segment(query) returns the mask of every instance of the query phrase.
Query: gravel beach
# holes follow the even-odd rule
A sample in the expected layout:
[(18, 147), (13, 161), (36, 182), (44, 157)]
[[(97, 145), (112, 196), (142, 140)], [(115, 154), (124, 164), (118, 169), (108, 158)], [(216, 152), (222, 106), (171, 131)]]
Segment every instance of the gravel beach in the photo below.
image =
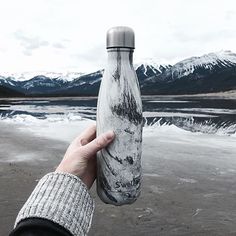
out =
[[(134, 204), (120, 207), (116, 207), (104, 204), (97, 198), (94, 184), (91, 192), (96, 202), (96, 207), (92, 225), (89, 235), (111, 235), (115, 236), (126, 235), (169, 235), (236, 235), (236, 159), (235, 138), (218, 136), (211, 140), (211, 135), (201, 135), (184, 132), (176, 140), (177, 136), (173, 137), (165, 131), (160, 137), (144, 136), (143, 149), (143, 180), (141, 196)], [(24, 129), (19, 129), (20, 125), (0, 122), (0, 223), (0, 235), (8, 235), (13, 226), (16, 215), (39, 180), (45, 174), (54, 170), (61, 159), (69, 143), (37, 135)]]

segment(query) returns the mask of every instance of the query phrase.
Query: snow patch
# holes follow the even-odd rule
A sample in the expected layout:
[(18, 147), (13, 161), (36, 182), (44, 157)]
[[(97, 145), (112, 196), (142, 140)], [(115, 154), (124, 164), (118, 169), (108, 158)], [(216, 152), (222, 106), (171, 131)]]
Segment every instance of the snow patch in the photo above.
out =
[(184, 76), (186, 76), (192, 73), (198, 68), (203, 68), (207, 70), (212, 70), (215, 66), (224, 67), (229, 67), (233, 65), (235, 65), (236, 67), (236, 54), (231, 52), (232, 51), (218, 51), (220, 52), (206, 54), (202, 56), (198, 57), (192, 57), (181, 61), (175, 64), (172, 68), (172, 79), (176, 76), (180, 78)]

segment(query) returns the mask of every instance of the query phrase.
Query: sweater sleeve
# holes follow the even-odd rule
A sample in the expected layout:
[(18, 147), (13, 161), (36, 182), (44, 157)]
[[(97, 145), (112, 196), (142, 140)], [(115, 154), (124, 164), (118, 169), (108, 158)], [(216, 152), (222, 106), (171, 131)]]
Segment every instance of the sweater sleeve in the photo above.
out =
[(41, 218), (49, 220), (60, 225), (70, 232), (73, 235), (87, 235), (91, 225), (94, 208), (94, 202), (88, 191), (86, 185), (77, 177), (71, 174), (65, 173), (58, 173), (54, 172), (46, 175), (41, 179), (24, 205), (20, 211), (16, 219), (15, 226), (16, 227), (18, 223), (28, 218)]

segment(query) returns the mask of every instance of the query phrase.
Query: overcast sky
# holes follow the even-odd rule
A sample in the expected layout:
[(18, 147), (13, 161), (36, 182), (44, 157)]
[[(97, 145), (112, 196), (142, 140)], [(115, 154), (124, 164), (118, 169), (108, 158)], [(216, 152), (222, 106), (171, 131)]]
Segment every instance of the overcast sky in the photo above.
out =
[(108, 0), (7, 0), (0, 0), (0, 72), (48, 71), (59, 72), (71, 71), (86, 72), (91, 72), (104, 67), (106, 60), (105, 38), (107, 30), (112, 26), (125, 25), (133, 28), (136, 35), (136, 48), (134, 54), (135, 61), (152, 58), (158, 62), (173, 63), (185, 58), (222, 50), (230, 50), (236, 53), (236, 0), (226, 0), (222, 1), (214, 0), (123, 0), (116, 1)]

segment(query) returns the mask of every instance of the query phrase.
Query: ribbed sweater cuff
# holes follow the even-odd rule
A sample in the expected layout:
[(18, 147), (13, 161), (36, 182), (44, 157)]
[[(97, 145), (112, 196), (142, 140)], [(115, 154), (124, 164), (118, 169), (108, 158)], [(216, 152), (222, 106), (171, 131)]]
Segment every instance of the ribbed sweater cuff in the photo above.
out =
[(59, 224), (69, 231), (74, 235), (87, 235), (90, 228), (93, 214), (94, 210), (94, 202), (90, 195), (86, 186), (79, 178), (71, 174), (63, 173), (58, 173), (54, 172), (46, 175), (41, 179), (24, 205), (20, 211), (18, 215), (15, 223), (15, 227), (22, 220), (29, 218), (36, 217), (41, 218), (45, 218)]

